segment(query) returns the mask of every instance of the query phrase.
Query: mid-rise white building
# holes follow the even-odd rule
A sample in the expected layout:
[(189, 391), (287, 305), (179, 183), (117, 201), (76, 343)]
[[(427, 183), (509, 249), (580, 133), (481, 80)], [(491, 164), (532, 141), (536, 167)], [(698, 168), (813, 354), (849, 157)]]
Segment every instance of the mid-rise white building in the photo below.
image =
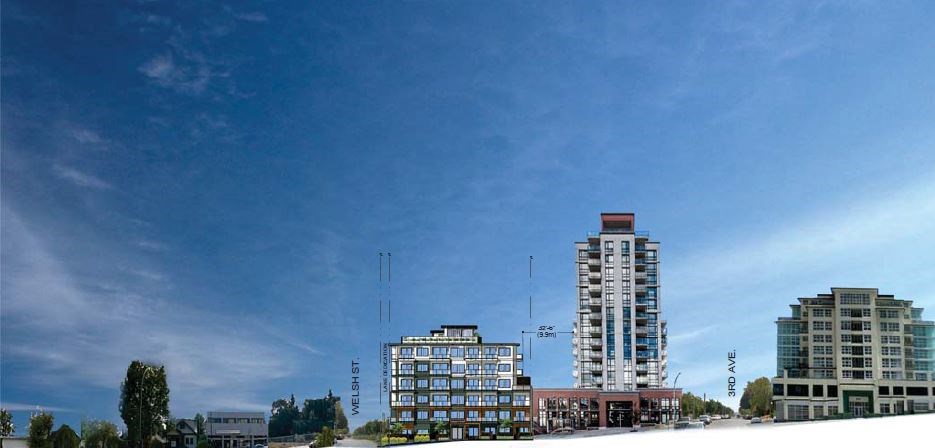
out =
[(832, 288), (831, 293), (798, 299), (799, 303), (792, 305), (791, 317), (780, 317), (777, 323), (777, 376), (772, 380), (776, 419), (784, 420), (807, 420), (836, 415), (859, 416), (870, 414), (900, 414), (935, 410), (935, 323), (922, 319), (922, 308), (912, 308), (912, 301), (895, 299), (893, 295), (881, 295), (876, 288)]

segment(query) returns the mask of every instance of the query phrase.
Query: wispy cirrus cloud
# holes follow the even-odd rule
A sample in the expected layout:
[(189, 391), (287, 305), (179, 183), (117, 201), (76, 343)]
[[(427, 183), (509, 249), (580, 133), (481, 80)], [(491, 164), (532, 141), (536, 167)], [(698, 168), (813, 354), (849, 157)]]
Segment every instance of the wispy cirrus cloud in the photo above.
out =
[[(69, 251), (69, 256), (58, 255), (46, 238), (55, 235), (60, 236), (63, 229), (29, 221), (17, 210), (5, 202), (2, 213), (4, 248), (3, 292), (4, 360), (30, 362), (34, 366), (27, 377), (10, 378), (22, 385), (118, 389), (129, 360), (139, 359), (167, 366), (173, 398), (173, 412), (189, 413), (209, 406), (223, 408), (265, 409), (264, 398), (255, 396), (256, 389), (269, 381), (295, 374), (291, 352), (276, 349), (269, 337), (242, 317), (226, 316), (223, 312), (202, 310), (182, 298), (173, 300), (161, 287), (167, 276), (137, 260), (142, 267), (127, 270), (119, 267), (130, 258), (105, 240), (95, 241), (94, 253)], [(133, 275), (129, 279), (100, 273), (123, 271)], [(304, 352), (319, 353), (312, 345), (302, 344)], [(96, 272), (86, 272), (87, 265), (97, 268)]]
[(101, 179), (94, 175), (80, 171), (74, 168), (60, 164), (54, 164), (53, 169), (54, 173), (60, 178), (69, 181), (78, 186), (93, 189), (104, 190), (112, 188), (111, 184)]

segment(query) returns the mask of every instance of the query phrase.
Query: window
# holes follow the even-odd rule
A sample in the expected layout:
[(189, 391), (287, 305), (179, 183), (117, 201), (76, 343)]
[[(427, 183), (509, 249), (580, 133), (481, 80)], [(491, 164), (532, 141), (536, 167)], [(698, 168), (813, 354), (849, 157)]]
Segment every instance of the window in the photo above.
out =
[(613, 241), (605, 241), (604, 247), (606, 251), (612, 252), (614, 247), (614, 245)]
[(449, 399), (447, 395), (439, 394), (432, 394), (432, 406), (449, 406)]
[(417, 412), (417, 419), (422, 420), (427, 420), (428, 418), (428, 411), (422, 410), (418, 411)]
[(426, 379), (418, 379), (416, 385), (417, 388), (427, 388), (428, 386), (428, 380)]
[(432, 358), (447, 358), (448, 356), (448, 348), (446, 347), (433, 347), (432, 350)]
[(787, 395), (789, 396), (808, 397), (808, 389), (807, 385), (795, 384), (788, 384), (787, 387)]
[(889, 414), (890, 412), (890, 404), (888, 403), (881, 403), (880, 406), (880, 413), (883, 414)]
[(452, 395), (451, 398), (451, 404), (454, 405), (464, 405), (465, 401), (465, 397), (462, 395)]
[(411, 347), (401, 347), (400, 350), (400, 358), (405, 359), (409, 359), (413, 358), (413, 348)]
[(510, 372), (512, 369), (510, 364), (504, 363), (500, 363), (498, 366), (498, 371), (501, 372)]
[(499, 380), (498, 381), (498, 388), (510, 388), (511, 386), (511, 380), (509, 379), (501, 379)]
[(511, 402), (511, 396), (507, 394), (508, 395), (499, 395), (498, 398), (498, 403), (503, 404), (510, 404)]
[(451, 347), (450, 352), (450, 356), (453, 358), (463, 358), (464, 356), (464, 348), (462, 347)]
[(452, 364), (451, 367), (451, 373), (454, 374), (461, 374), (465, 373), (465, 364)]
[(813, 385), (812, 388), (812, 396), (815, 397), (823, 397), (824, 395), (823, 385)]
[(418, 395), (417, 398), (417, 403), (420, 404), (426, 404), (429, 402), (428, 397), (427, 395)]
[(429, 352), (428, 347), (418, 347), (417, 350), (417, 356), (423, 357), (424, 356), (428, 356), (429, 354)]
[(797, 420), (809, 420), (809, 407), (806, 405), (793, 405), (789, 404), (791, 405), (787, 405), (788, 413), (788, 420), (796, 421)]
[(413, 364), (409, 363), (402, 363), (404, 364), (400, 364), (400, 374), (410, 374), (410, 376), (413, 372)]
[(879, 386), (878, 390), (878, 394), (881, 395), (889, 395), (890, 389), (888, 386)]
[(507, 357), (511, 356), (512, 352), (511, 348), (509, 347), (500, 347), (498, 351), (498, 355), (502, 357)]
[(778, 396), (783, 396), (784, 394), (784, 385), (782, 384), (777, 383), (772, 385), (773, 387), (773, 395)]
[(420, 372), (428, 372), (429, 368), (428, 364), (422, 363), (418, 364), (417, 365), (417, 371)]
[[(454, 410), (450, 412), (450, 419), (453, 420), (463, 420), (464, 418), (464, 411), (458, 410)], [(462, 403), (463, 401), (463, 396), (462, 398)]]

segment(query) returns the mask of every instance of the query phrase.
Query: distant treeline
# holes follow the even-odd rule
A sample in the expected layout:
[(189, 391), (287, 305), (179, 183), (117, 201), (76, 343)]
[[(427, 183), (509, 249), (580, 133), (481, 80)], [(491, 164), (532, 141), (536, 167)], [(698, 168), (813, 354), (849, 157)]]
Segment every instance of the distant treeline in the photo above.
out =
[(329, 389), (328, 396), (321, 398), (304, 400), (301, 410), (296, 404), (295, 398), (292, 394), (288, 400), (284, 398), (275, 400), (272, 404), (271, 415), (268, 426), (269, 437), (280, 437), (298, 434), (317, 433), (326, 427), (339, 430), (348, 428), (348, 422), (341, 405), (339, 397), (335, 397)]

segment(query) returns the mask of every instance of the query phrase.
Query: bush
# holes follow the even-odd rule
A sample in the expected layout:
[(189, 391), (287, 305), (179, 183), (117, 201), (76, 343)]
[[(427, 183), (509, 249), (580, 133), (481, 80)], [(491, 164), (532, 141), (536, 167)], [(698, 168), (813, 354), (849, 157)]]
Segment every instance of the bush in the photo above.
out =
[(62, 425), (60, 428), (51, 434), (51, 439), (53, 448), (79, 448), (80, 443), (80, 439), (76, 433), (67, 425)]
[(333, 446), (335, 441), (335, 437), (333, 432), (329, 426), (323, 427), (321, 432), (316, 438), (316, 446), (320, 448)]
[(408, 443), (409, 439), (405, 437), (391, 436), (383, 436), (380, 441), (380, 445), (390, 445), (403, 444)]
[(415, 442), (426, 442), (430, 441), (430, 436), (428, 435), (423, 434), (419, 435), (416, 435), (414, 439)]

